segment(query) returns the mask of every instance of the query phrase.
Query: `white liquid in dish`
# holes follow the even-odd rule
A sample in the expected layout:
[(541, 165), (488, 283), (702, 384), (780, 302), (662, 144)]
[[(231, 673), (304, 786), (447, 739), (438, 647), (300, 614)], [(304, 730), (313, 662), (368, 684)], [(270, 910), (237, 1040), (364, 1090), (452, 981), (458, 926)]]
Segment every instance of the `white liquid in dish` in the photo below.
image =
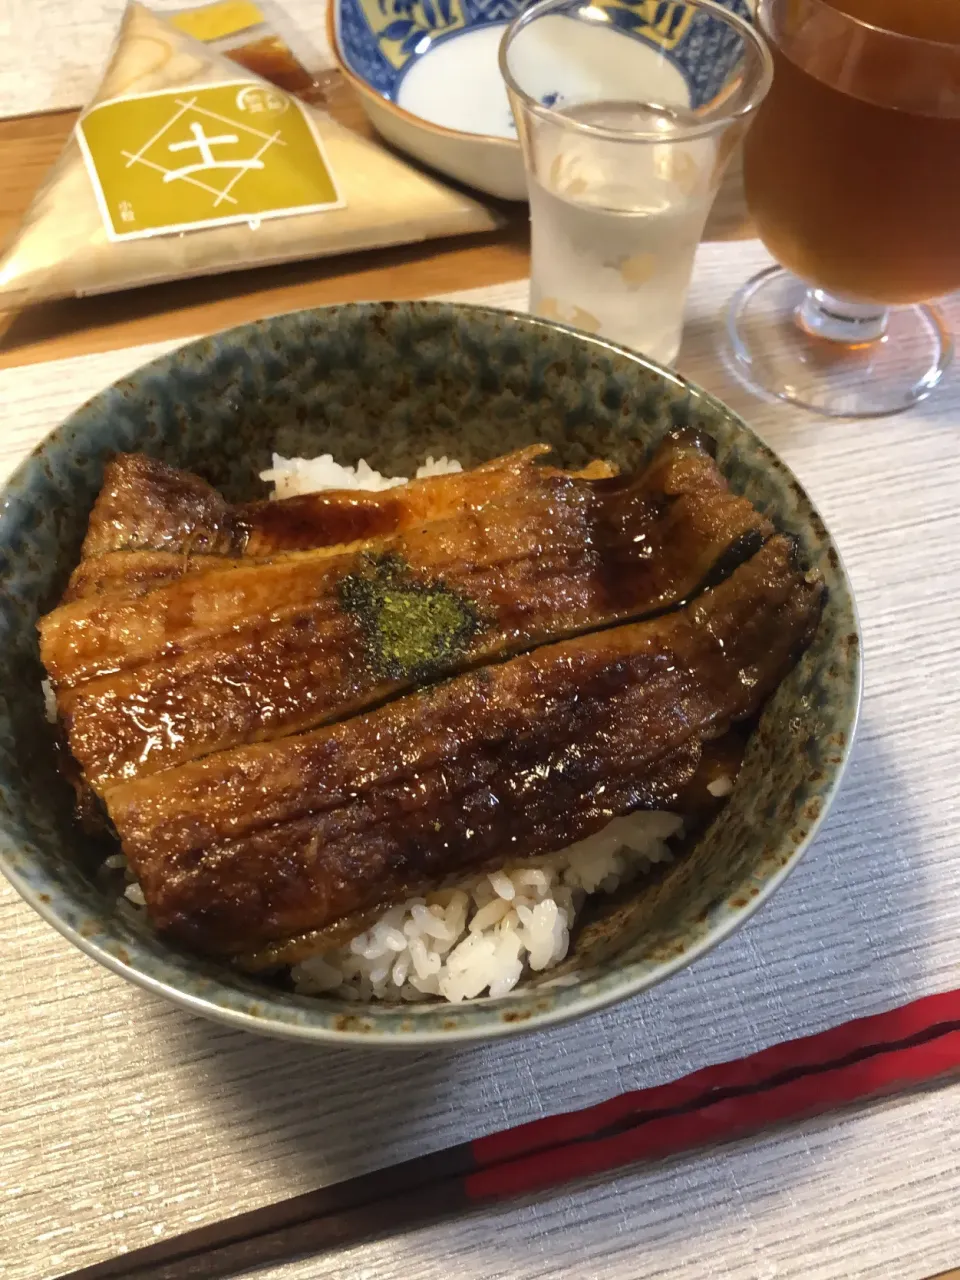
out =
[(397, 105), (423, 119), (456, 131), (515, 139), (516, 132), (504, 84), (499, 72), (497, 57), (499, 44), (507, 24), (503, 23), (468, 31), (442, 41), (422, 56), (415, 58), (401, 81), (396, 97)]
[[(610, 27), (552, 15), (528, 26), (511, 46), (510, 69), (526, 93), (537, 100), (552, 103), (595, 101), (600, 97), (635, 100), (639, 87), (649, 102), (688, 104), (689, 96), (684, 76), (657, 50)], [(496, 23), (446, 36), (410, 62), (395, 93), (397, 105), (416, 116), (455, 131), (514, 139), (516, 131), (498, 61), (499, 48), (507, 23)]]

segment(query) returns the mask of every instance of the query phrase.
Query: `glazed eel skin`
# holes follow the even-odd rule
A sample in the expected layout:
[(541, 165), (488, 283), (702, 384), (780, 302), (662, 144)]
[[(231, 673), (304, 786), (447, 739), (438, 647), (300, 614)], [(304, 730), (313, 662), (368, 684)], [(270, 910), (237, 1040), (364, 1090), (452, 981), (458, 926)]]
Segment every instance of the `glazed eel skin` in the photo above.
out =
[[(111, 463), (107, 473), (122, 472), (125, 482), (123, 508), (112, 507), (109, 522), (97, 501), (84, 546), (105, 545), (108, 539), (137, 549), (96, 551), (82, 559), (72, 574), (62, 603), (113, 591), (135, 596), (166, 583), (229, 565), (274, 562), (298, 551), (325, 549), (327, 554), (342, 554), (347, 547), (364, 547), (381, 524), (393, 534), (431, 521), (445, 519), (467, 508), (477, 512), (500, 497), (540, 477), (554, 475), (586, 480), (612, 477), (616, 471), (600, 459), (573, 474), (533, 464), (546, 447), (534, 446), (481, 467), (477, 483), (471, 486), (466, 477), (477, 473), (456, 473), (419, 480), (404, 486), (417, 492), (404, 498), (386, 496), (397, 492), (332, 491), (229, 507), (214, 490), (204, 496), (200, 512), (184, 511), (178, 495), (196, 485), (209, 490), (202, 480), (138, 455), (123, 455)], [(164, 483), (157, 494), (156, 474), (139, 517), (127, 487), (141, 470), (162, 471)], [(365, 535), (344, 542), (336, 537), (359, 531)]]
[(189, 947), (254, 967), (288, 962), (320, 949), (346, 923), (458, 873), (563, 847), (637, 807), (673, 807), (722, 762), (731, 727), (751, 719), (797, 660), (818, 627), (824, 588), (798, 564), (793, 543), (724, 482), (706, 436), (682, 430), (666, 436), (639, 474), (593, 479), (538, 465), (536, 452), (491, 464), (475, 491), (466, 472), (447, 490), (426, 480), (428, 498), (403, 499), (389, 535), (336, 543), (327, 505), (293, 549), (269, 532), (276, 513), (248, 518), (238, 542), (236, 510), (181, 477), (153, 472), (153, 494), (138, 525), (132, 495), (106, 495), (91, 523), (91, 552), (79, 566), (64, 604), (40, 622), (42, 656), (55, 689), (60, 719), (85, 783), (102, 801), (142, 887), (155, 926)]
[(192, 948), (237, 957), (299, 936), (506, 855), (520, 857), (546, 853), (588, 836), (615, 816), (640, 807), (668, 807), (696, 770), (705, 744), (758, 710), (797, 660), (818, 627), (823, 587), (798, 565), (792, 540), (777, 534), (726, 579), (671, 614), (562, 641), (417, 691), (345, 722), (268, 744), (248, 745), (110, 788), (106, 803), (157, 927)]
[(103, 799), (120, 783), (247, 743), (272, 740), (345, 718), (428, 681), (605, 625), (675, 607), (769, 539), (773, 526), (745, 499), (730, 492), (703, 437), (687, 430), (666, 437), (645, 469), (634, 475), (594, 480), (524, 464), (524, 476), (481, 505), (473, 503), (384, 539), (282, 554), (271, 559), (204, 557), (203, 570), (143, 590), (143, 582), (69, 600), (41, 621), (41, 655), (54, 687), (69, 745), (88, 783)]
[(83, 561), (118, 552), (146, 551), (257, 557), (284, 551), (308, 549), (390, 535), (426, 521), (443, 518), (468, 503), (478, 506), (524, 482), (533, 462), (549, 451), (546, 445), (536, 445), (497, 458), (470, 471), (412, 481), (394, 490), (332, 490), (279, 500), (265, 500), (232, 505), (200, 477), (143, 454), (120, 454), (107, 465), (102, 488), (92, 511), (82, 551)]

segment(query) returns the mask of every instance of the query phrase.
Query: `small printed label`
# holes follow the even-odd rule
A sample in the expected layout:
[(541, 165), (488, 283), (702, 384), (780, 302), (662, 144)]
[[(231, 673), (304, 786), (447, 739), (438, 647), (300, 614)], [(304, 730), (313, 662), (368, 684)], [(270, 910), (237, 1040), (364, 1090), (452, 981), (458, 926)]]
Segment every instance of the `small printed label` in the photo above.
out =
[(108, 235), (113, 240), (140, 238), (238, 222), (256, 224), (262, 219), (324, 210), (343, 206), (321, 143), (301, 105), (276, 88), (259, 81), (238, 82), (163, 91), (113, 100), (92, 108), (77, 125), (78, 137)]

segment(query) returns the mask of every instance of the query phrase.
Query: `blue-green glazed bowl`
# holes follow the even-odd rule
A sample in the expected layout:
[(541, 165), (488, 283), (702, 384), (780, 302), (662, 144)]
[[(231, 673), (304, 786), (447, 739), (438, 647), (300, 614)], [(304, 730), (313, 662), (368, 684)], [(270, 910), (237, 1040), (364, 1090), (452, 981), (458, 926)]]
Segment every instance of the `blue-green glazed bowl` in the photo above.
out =
[[(849, 584), (830, 534), (793, 474), (738, 417), (706, 393), (637, 355), (538, 319), (483, 309), (426, 303), (356, 305), (300, 312), (250, 324), (184, 346), (97, 395), (48, 437), (15, 473), (3, 496), (0, 518), (0, 866), (25, 899), (77, 946), (116, 972), (195, 1011), (250, 1030), (320, 1042), (410, 1047), (496, 1037), (577, 1017), (642, 991), (689, 963), (741, 925), (783, 881), (815, 834), (838, 786), (854, 735), (861, 685), (859, 629)], [(97, 870), (109, 848), (81, 834), (72, 817), (71, 792), (58, 774), (52, 733), (44, 715), (35, 621), (55, 604), (75, 563), (105, 463), (115, 451), (141, 450), (197, 472), (236, 499), (263, 491), (257, 476), (275, 450), (288, 456), (330, 453), (346, 464), (365, 458), (384, 473), (405, 474), (428, 453), (453, 455), (470, 465), (528, 442), (548, 441), (567, 466), (598, 456), (634, 466), (664, 431), (679, 424), (700, 424), (718, 441), (720, 465), (733, 487), (798, 536), (806, 559), (826, 580), (830, 595), (816, 641), (765, 709), (730, 800), (692, 849), (657, 878), (637, 883), (629, 900), (610, 904), (580, 935), (575, 952), (558, 968), (502, 999), (446, 1004), (355, 1006), (330, 998), (303, 997), (172, 948), (121, 909)]]

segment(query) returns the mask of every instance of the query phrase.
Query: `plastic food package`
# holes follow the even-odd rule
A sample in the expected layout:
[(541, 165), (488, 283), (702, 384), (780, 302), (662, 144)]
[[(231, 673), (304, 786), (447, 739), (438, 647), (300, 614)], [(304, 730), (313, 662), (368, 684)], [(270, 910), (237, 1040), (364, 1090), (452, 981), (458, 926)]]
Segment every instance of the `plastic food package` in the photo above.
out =
[(445, 186), (189, 36), (138, 3), (129, 4), (97, 95), (84, 113), (0, 261), (0, 308), (53, 298), (113, 291), (145, 284), (486, 230), (498, 225), (496, 216), (475, 200)]
[(300, 34), (291, 25), (285, 13), (269, 0), (210, 0), (206, 3), (189, 6), (175, 11), (165, 11), (164, 16), (179, 30), (209, 45), (217, 52), (285, 90), (307, 101), (321, 100), (322, 94), (319, 83), (305, 63), (317, 64)]

